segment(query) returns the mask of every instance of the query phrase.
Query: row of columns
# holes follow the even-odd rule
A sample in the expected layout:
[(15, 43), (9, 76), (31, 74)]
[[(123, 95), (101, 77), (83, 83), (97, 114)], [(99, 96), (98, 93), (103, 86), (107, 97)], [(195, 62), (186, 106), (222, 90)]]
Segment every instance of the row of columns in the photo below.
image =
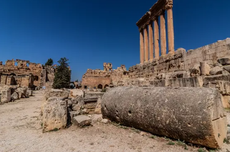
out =
[[(160, 55), (160, 50), (159, 46), (161, 46), (161, 56), (163, 56), (167, 54), (166, 51), (166, 26), (165, 11), (162, 11), (164, 12), (160, 15), (160, 31), (159, 29), (159, 20), (157, 16), (156, 19), (148, 25), (142, 30), (140, 32), (140, 61), (143, 65), (144, 62), (152, 61), (154, 58), (154, 53), (155, 55), (155, 59), (159, 59)], [(168, 35), (168, 47), (169, 53), (173, 54), (174, 52), (174, 34), (173, 19), (173, 15), (172, 8), (168, 8), (170, 9), (167, 9), (167, 23), (168, 31), (167, 29)], [(160, 45), (159, 43), (159, 39), (161, 43)], [(154, 30), (154, 34), (153, 36), (153, 32)], [(154, 36), (154, 41), (153, 39)]]

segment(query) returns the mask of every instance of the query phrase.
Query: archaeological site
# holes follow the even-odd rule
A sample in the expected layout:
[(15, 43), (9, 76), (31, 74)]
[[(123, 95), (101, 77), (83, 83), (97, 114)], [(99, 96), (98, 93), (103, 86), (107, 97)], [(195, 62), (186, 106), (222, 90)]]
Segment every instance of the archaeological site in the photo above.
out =
[(29, 61), (22, 60), (16, 59), (17, 60), (11, 59), (13, 60), (7, 60), (5, 64), (3, 64), (1, 60), (0, 65), (0, 83), (1, 81), (0, 88), (0, 103), (4, 103), (27, 97), (32, 96), (33, 89), (34, 90), (38, 90), (44, 86), (51, 88), (53, 83), (55, 68), (51, 66), (48, 66), (44, 67), (40, 64), (32, 63)]
[[(0, 62), (0, 151), (27, 152), (47, 151), (56, 152), (148, 152), (156, 151), (169, 152), (182, 152), (191, 151), (206, 152), (210, 151), (230, 152), (230, 37), (205, 46), (191, 50), (187, 50), (183, 48), (174, 48), (174, 41), (173, 0), (158, 0), (136, 23), (140, 41), (138, 51), (141, 59), (128, 69), (122, 62), (118, 68), (114, 69), (112, 63), (103, 63), (103, 69), (87, 69), (81, 81), (71, 82), (71, 71), (66, 58), (58, 65), (44, 65), (17, 59), (8, 60), (4, 63)], [(66, 86), (63, 81), (67, 82), (67, 87), (55, 88), (53, 84), (58, 82), (58, 86)]]
[[(104, 117), (122, 124), (132, 127), (138, 128), (161, 136), (165, 136), (213, 148), (221, 147), (226, 136), (227, 130), (227, 123), (224, 108), (230, 108), (230, 38), (193, 50), (186, 50), (182, 48), (174, 50), (173, 5), (173, 0), (160, 0), (136, 23), (140, 33), (140, 64), (130, 67), (128, 71), (123, 66), (113, 71), (110, 63), (108, 71), (106, 62), (104, 65), (104, 70), (94, 70), (88, 69), (82, 79), (82, 83), (85, 89), (89, 88), (94, 89), (101, 89), (107, 86), (117, 87), (110, 90), (102, 98), (102, 109)], [(199, 133), (188, 129), (189, 128), (199, 130)], [(178, 126), (175, 122), (181, 122)], [(168, 35), (166, 40), (166, 30)], [(177, 116), (177, 111), (181, 112)], [(207, 101), (207, 105), (201, 105), (206, 103)]]

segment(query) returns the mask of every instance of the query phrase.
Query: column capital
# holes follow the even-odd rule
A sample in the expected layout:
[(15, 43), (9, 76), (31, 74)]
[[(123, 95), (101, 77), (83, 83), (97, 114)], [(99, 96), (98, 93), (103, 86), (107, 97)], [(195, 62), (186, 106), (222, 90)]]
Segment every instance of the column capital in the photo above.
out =
[(165, 9), (167, 10), (168, 9), (172, 9), (173, 7), (173, 0), (168, 0), (166, 4), (165, 5)]
[(173, 7), (173, 5), (172, 4), (168, 4), (165, 6), (165, 10), (172, 9)]

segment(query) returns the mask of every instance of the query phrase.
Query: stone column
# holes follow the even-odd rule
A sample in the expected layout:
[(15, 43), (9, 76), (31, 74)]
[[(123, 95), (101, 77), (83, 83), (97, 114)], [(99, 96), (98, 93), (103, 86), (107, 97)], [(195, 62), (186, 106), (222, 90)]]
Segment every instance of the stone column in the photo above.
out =
[(154, 47), (155, 51), (155, 59), (159, 59), (159, 24), (158, 19), (157, 17), (154, 21), (154, 43), (155, 49)]
[(141, 30), (140, 33), (140, 63), (143, 64), (144, 62), (144, 43), (143, 34), (143, 30)]
[(169, 8), (167, 11), (167, 16), (168, 30), (168, 47), (169, 53), (170, 53), (174, 54), (174, 33), (173, 18), (173, 13), (172, 8)]
[(147, 25), (144, 30), (144, 36), (145, 50), (145, 62), (148, 62), (148, 34)]
[(153, 61), (154, 56), (153, 55), (153, 26), (151, 21), (149, 25), (148, 24), (149, 28), (149, 49), (150, 57), (150, 61)]
[(167, 55), (166, 54), (166, 34), (165, 19), (165, 11), (163, 11), (163, 12), (160, 16), (160, 25), (161, 39), (161, 56)]

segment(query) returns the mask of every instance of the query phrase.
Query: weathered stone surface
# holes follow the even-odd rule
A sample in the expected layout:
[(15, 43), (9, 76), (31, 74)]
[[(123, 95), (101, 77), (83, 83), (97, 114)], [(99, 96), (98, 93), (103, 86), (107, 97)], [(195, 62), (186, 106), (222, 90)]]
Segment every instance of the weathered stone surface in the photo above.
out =
[(71, 119), (72, 121), (73, 117), (80, 115), (80, 111), (70, 111), (70, 114)]
[(75, 111), (79, 111), (80, 112), (82, 108), (82, 105), (78, 104), (74, 104), (72, 107), (72, 110)]
[(11, 99), (14, 101), (19, 99), (19, 96), (17, 92), (15, 92), (11, 95)]
[(55, 89), (50, 90), (48, 93), (47, 91), (46, 98), (47, 99), (51, 97), (59, 97), (65, 99), (67, 99), (69, 96), (69, 91), (67, 90)]
[(27, 94), (27, 88), (21, 87), (23, 88), (17, 88), (16, 91), (18, 93), (19, 97), (19, 99), (22, 98), (26, 98)]
[(106, 124), (110, 121), (108, 119), (102, 119), (101, 122)]
[(224, 66), (223, 68), (230, 73), (230, 65), (226, 65), (228, 66)]
[(33, 90), (29, 89), (27, 89), (27, 94), (30, 96), (34, 95), (33, 94)]
[(200, 69), (200, 63), (199, 65), (198, 63), (194, 65), (193, 68), (190, 69), (190, 73), (191, 77), (200, 76), (200, 72), (201, 74)]
[(219, 90), (222, 95), (230, 95), (230, 82), (228, 81), (215, 81), (217, 82), (216, 85), (216, 86)]
[(101, 98), (98, 98), (96, 108), (95, 106), (95, 111), (93, 111), (97, 114), (101, 114), (101, 102), (102, 102)]
[(230, 127), (227, 128), (227, 133), (230, 134)]
[(230, 108), (230, 96), (229, 95), (225, 96), (227, 95), (223, 96), (222, 101), (224, 109), (225, 108)]
[(218, 148), (222, 147), (224, 138), (226, 138), (227, 128), (226, 115), (225, 115), (221, 101), (221, 96), (217, 90), (205, 88), (175, 88), (177, 89), (151, 87), (147, 88), (133, 87), (117, 87), (106, 92), (102, 98), (102, 113), (104, 118), (109, 118), (110, 120), (118, 122), (122, 124), (137, 128), (159, 135), (182, 140), (192, 143), (212, 148)]
[(220, 58), (222, 59), (218, 59), (218, 63), (222, 64), (223, 65), (230, 65), (230, 58)]
[(92, 115), (91, 119), (92, 117), (92, 123), (94, 123), (102, 121), (102, 114), (95, 114), (93, 115)]
[(97, 98), (102, 97), (104, 93), (102, 92), (86, 92), (85, 94), (85, 98)]
[(82, 108), (83, 110), (84, 102), (82, 97), (78, 97), (74, 99), (73, 98), (72, 103), (73, 103), (72, 108), (73, 111), (77, 111), (81, 113)]
[(80, 97), (84, 97), (84, 93), (85, 94), (83, 90), (77, 89), (74, 89), (70, 90), (70, 97), (73, 98)]
[(202, 87), (203, 85), (203, 81), (201, 77), (194, 77), (190, 78), (182, 78), (172, 79), (168, 79), (166, 82), (165, 80), (166, 84), (165, 86), (176, 87)]
[(223, 68), (218, 66), (217, 66), (213, 68), (212, 68), (210, 72), (211, 75), (218, 75), (223, 73)]
[(43, 132), (51, 131), (54, 130), (58, 129), (65, 128), (67, 124), (67, 105), (66, 101), (65, 101), (60, 98), (56, 97), (52, 97), (45, 101), (45, 102), (43, 106), (43, 112), (42, 118), (43, 128)]
[(211, 67), (210, 69), (210, 66), (206, 63), (208, 62), (201, 62), (200, 68), (201, 70), (201, 75), (205, 75), (206, 76), (210, 74)]
[(2, 103), (6, 103), (11, 101), (11, 89), (7, 87), (6, 87), (2, 89), (1, 94), (1, 101)]
[(78, 126), (81, 127), (92, 125), (91, 124), (92, 121), (91, 118), (85, 115), (78, 115), (80, 116), (75, 116), (73, 119), (73, 123)]

